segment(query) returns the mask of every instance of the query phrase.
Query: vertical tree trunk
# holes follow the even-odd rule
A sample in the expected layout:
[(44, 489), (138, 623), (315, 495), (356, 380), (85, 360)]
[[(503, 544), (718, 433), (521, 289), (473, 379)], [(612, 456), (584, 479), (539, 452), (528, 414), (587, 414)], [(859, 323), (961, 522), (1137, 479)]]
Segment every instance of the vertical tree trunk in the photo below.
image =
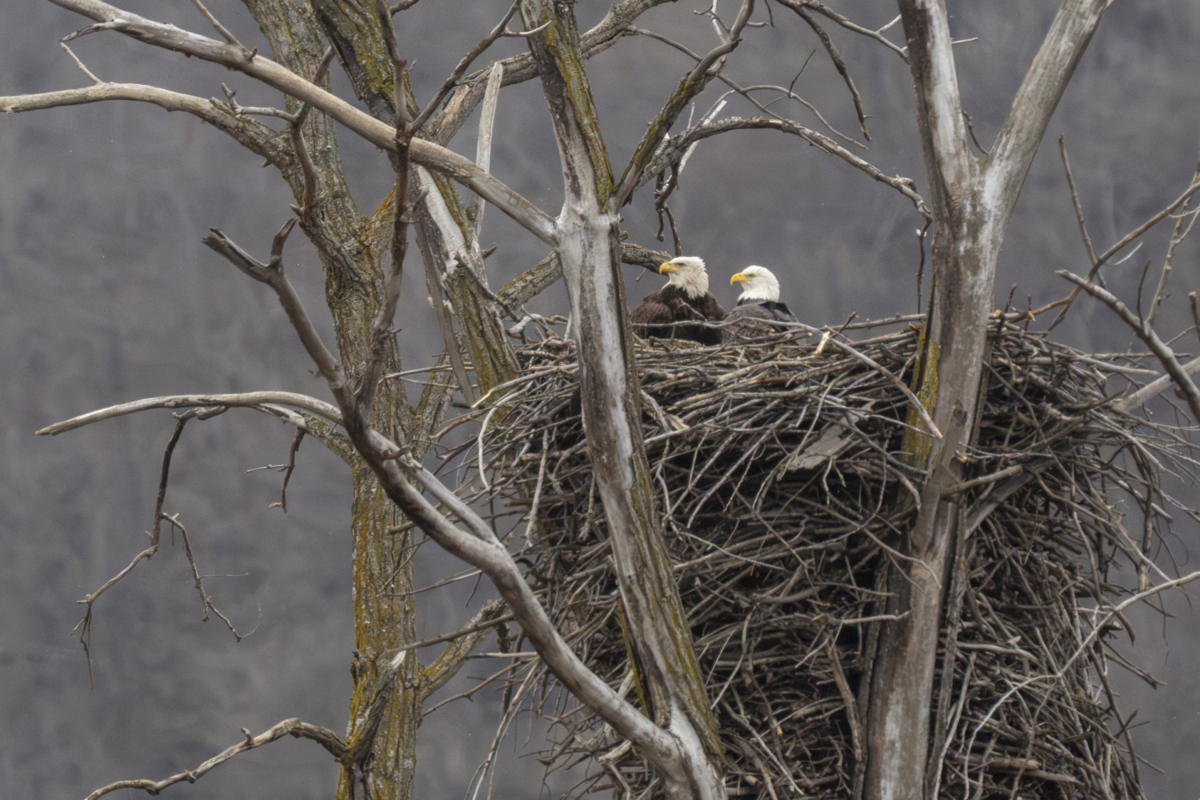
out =
[[(420, 715), (417, 690), (419, 662), (408, 658), (393, 675), (384, 703), (377, 703), (380, 678), (401, 646), (415, 640), (415, 618), (411, 602), (412, 574), (405, 555), (411, 544), (408, 533), (389, 533), (402, 519), (363, 460), (347, 448), (346, 456), (351, 469), (353, 495), (351, 525), (355, 627), (354, 682), (348, 736), (352, 754), (342, 766), (337, 796), (343, 800), (353, 797), (355, 779), (366, 780), (361, 765), (369, 762), (372, 797), (392, 800), (410, 798), (416, 757), (416, 730)], [(392, 216), (382, 212), (372, 219), (359, 216), (344, 180), (332, 121), (322, 114), (310, 113), (302, 130), (319, 179), (313, 213), (301, 225), (317, 249), (325, 274), (325, 288), (341, 358), (351, 373), (370, 350), (372, 324), (383, 294)], [(245, 0), (271, 46), (275, 59), (302, 76), (314, 76), (328, 43), (309, 5), (276, 0)], [(402, 389), (387, 381), (380, 388), (374, 405), (375, 425), (390, 436), (402, 428), (404, 438), (412, 434), (413, 419)], [(286, 175), (298, 203), (303, 203), (304, 179), (298, 167)], [(392, 345), (385, 370), (400, 370), (398, 354)], [(294, 113), (299, 106), (289, 98), (289, 110)]]
[(557, 248), (571, 301), (579, 362), (583, 419), (607, 522), (632, 652), (649, 707), (646, 712), (676, 740), (680, 757), (670, 764), (657, 764), (668, 798), (696, 800), (724, 798), (722, 750), (699, 670), (687, 620), (671, 570), (642, 438), (640, 396), (620, 263), (616, 190), (579, 46), (579, 39), (571, 4), (522, 0), (521, 11), (527, 29), (549, 23), (542, 34), (529, 40), (552, 116), (563, 166), (565, 189), (564, 207), (556, 223)]
[(980, 389), (988, 318), (992, 307), (996, 265), (1006, 226), (1026, 174), (1055, 107), (1107, 4), (1104, 0), (1065, 0), (1015, 98), (989, 157), (977, 160), (968, 149), (944, 0), (899, 0), (916, 97), (917, 116), (929, 182), (928, 198), (933, 215), (931, 250), (933, 290), (918, 393), (945, 438), (936, 441), (910, 436), (904, 448), (928, 471), (916, 519), (900, 549), (912, 558), (890, 568), (888, 613), (900, 618), (883, 624), (871, 678), (868, 712), (868, 766), (863, 795), (870, 800), (910, 800), (927, 796), (926, 778), (941, 766), (930, 764), (930, 732), (937, 651), (959, 521), (958, 504), (942, 496), (962, 476), (959, 455), (973, 431)]

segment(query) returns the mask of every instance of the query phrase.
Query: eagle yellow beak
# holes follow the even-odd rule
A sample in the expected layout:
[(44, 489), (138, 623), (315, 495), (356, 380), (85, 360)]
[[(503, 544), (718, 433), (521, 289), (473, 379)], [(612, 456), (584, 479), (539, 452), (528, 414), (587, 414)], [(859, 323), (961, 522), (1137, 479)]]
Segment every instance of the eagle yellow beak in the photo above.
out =
[(666, 274), (677, 273), (681, 271), (673, 262), (665, 262), (659, 266), (658, 270), (660, 274)]
[(730, 285), (741, 282), (749, 282), (751, 279), (743, 273), (740, 272), (733, 275), (730, 280)]

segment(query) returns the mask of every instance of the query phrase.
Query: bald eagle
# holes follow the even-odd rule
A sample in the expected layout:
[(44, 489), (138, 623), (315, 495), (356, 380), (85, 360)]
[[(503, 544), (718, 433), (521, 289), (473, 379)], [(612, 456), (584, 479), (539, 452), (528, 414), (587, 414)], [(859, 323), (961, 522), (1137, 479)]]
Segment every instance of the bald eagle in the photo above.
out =
[(797, 322), (785, 304), (780, 302), (780, 284), (772, 271), (760, 266), (750, 266), (730, 278), (730, 286), (741, 282), (743, 286), (737, 305), (727, 316), (721, 331), (723, 342), (735, 342), (760, 337), (786, 329), (786, 326), (771, 324), (778, 322)]
[(668, 276), (668, 284), (647, 296), (630, 314), (634, 332), (643, 337), (686, 339), (706, 345), (718, 344), (721, 340), (721, 331), (698, 324), (672, 324), (694, 322), (718, 322), (725, 318), (725, 312), (719, 302), (708, 290), (708, 277), (703, 260), (696, 257), (678, 257), (659, 266), (659, 273)]

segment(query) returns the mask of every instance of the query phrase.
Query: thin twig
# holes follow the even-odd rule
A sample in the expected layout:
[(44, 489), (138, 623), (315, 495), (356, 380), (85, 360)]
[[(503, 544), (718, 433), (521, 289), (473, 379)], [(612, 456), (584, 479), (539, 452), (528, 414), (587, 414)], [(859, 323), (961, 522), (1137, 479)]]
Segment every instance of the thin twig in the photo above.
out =
[(1111, 293), (1092, 282), (1064, 270), (1056, 273), (1105, 303), (1121, 320), (1125, 322), (1158, 358), (1167, 372), (1185, 396), (1194, 419), (1200, 420), (1200, 390), (1177, 359), (1173, 350), (1164, 343), (1150, 326), (1135, 314)]
[[(505, 34), (507, 26), (519, 9), (519, 0), (511, 5), (498, 24), (460, 60), (452, 72), (429, 103), (413, 122), (413, 131), (420, 131), (433, 113), (440, 107), (442, 102), (454, 88), (473, 62), (489, 48), (498, 39)], [(502, 75), (503, 66), (499, 62), (494, 66), (500, 66)]]
[(221, 35), (227, 42), (241, 49), (247, 56), (247, 60), (252, 60), (257, 51), (257, 47), (253, 52), (240, 43), (236, 37), (218, 21), (215, 17), (204, 5), (200, 0), (193, 0), (194, 4), (201, 13), (207, 20)]

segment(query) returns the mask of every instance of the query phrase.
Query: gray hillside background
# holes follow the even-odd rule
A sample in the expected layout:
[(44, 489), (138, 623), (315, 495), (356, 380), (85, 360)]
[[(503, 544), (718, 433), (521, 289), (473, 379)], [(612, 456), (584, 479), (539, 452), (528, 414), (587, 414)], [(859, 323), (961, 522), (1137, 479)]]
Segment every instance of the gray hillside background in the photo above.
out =
[[(50, 423), (121, 401), (162, 394), (287, 389), (327, 397), (272, 296), (199, 244), (209, 226), (264, 256), (291, 200), (276, 172), (197, 119), (147, 106), (113, 103), (0, 117), (0, 662), (0, 798), (79, 798), (111, 780), (172, 775), (289, 716), (344, 731), (352, 646), (348, 474), (339, 460), (306, 441), (284, 511), (268, 507), (279, 498), (280, 474), (248, 469), (286, 462), (291, 433), (269, 418), (242, 410), (189, 426), (176, 452), (167, 509), (187, 524), (203, 572), (218, 604), (250, 638), (238, 643), (217, 619), (204, 623), (178, 535), (97, 603), (91, 649), (95, 687), (71, 629), (83, 613), (76, 601), (121, 570), (144, 545), (171, 419), (166, 411), (124, 418), (48, 440), (32, 433)], [(1088, 269), (1055, 144), (1065, 134), (1091, 233), (1099, 251), (1175, 198), (1193, 175), (1200, 133), (1200, 2), (1124, 0), (1112, 6), (1060, 106), (1023, 190), (1001, 257), (997, 303), (1018, 283), (1015, 303), (1041, 305), (1067, 293), (1055, 269)], [(700, 145), (671, 204), (688, 252), (707, 259), (716, 296), (731, 306), (730, 274), (751, 262), (775, 269), (796, 315), (815, 325), (916, 311), (917, 213), (899, 194), (790, 137), (748, 131)], [(1178, 594), (1165, 601), (1173, 620), (1139, 609), (1134, 661), (1169, 684), (1156, 690), (1114, 671), (1140, 754), (1160, 769), (1141, 768), (1151, 798), (1195, 800), (1200, 788), (1200, 608)], [(990, 143), (1056, 5), (1043, 0), (952, 3), (958, 49), (960, 82), (981, 143)], [(593, 81), (615, 169), (620, 169), (655, 111), (690, 63), (662, 43), (631, 37), (593, 61)], [(907, 66), (881, 47), (828, 25), (863, 95), (873, 139), (864, 155), (885, 172), (924, 181)], [(240, 757), (196, 783), (166, 790), (179, 798), (328, 798), (334, 793), (336, 766), (318, 746), (289, 739)], [(86, 85), (56, 40), (86, 23), (43, 0), (4, 0), (0, 28), (0, 95)], [(106, 80), (153, 83), (208, 98), (226, 81), (245, 105), (282, 104), (278, 97), (235, 74), (103, 32), (72, 45), (91, 70)], [(555, 214), (560, 194), (558, 162), (540, 89), (530, 83), (502, 91), (492, 169), (520, 192)], [(397, 18), (419, 98), (428, 99), (460, 56), (493, 26), (509, 3), (426, 0)], [(422, 726), (417, 797), (457, 800), (491, 740), (495, 695), (442, 708)], [(794, 14), (771, 5), (775, 26), (750, 30), (726, 73), (740, 84), (789, 83), (819, 42)], [(406, 367), (423, 366), (440, 348), (414, 247), (399, 322)], [(538, 243), (489, 207), (483, 241), (499, 245), (488, 264), (495, 287), (545, 255)], [(794, 84), (841, 132), (857, 133), (849, 96), (820, 49)], [(1081, 299), (1055, 336), (1095, 352), (1126, 349), (1131, 336), (1106, 310)], [(392, 171), (380, 153), (344, 134), (342, 153), (360, 211), (368, 214), (389, 190)], [(423, 595), (422, 637), (454, 630), (489, 592), (468, 582)], [(1176, 256), (1172, 298), (1158, 318), (1171, 336), (1189, 325), (1186, 292), (1200, 290), (1200, 240), (1193, 238)], [(496, 798), (530, 798), (542, 793), (540, 763), (515, 757), (531, 732), (523, 720), (496, 783)], [(711, 26), (682, 0), (638, 20), (699, 50), (713, 45)], [(301, 235), (288, 242), (287, 268), (324, 324), (320, 268)], [(1131, 303), (1144, 261), (1162, 262), (1165, 227), (1128, 264), (1107, 270), (1109, 285)], [(191, 3), (137, 1), (128, 9), (210, 35)], [(624, 213), (631, 241), (657, 247), (651, 190), (643, 189)], [(247, 44), (261, 43), (251, 19), (235, 0), (210, 0), (209, 8)], [(420, 550), (419, 583), (430, 584), (461, 567), (429, 545)], [(890, 3), (833, 3), (867, 27), (883, 26), (896, 14)], [(1193, 569), (1200, 539), (1182, 519), (1170, 551), (1182, 569)], [(630, 268), (626, 274), (634, 300), (663, 282)], [(546, 314), (567, 309), (558, 286), (530, 306)], [(580, 2), (581, 24), (600, 19), (605, 3)], [(756, 113), (734, 96), (720, 116)], [(473, 157), (473, 135), (466, 130), (452, 146)], [(715, 83), (696, 110), (698, 118), (724, 90)], [(792, 107), (785, 112), (820, 130), (812, 114)], [(503, 39), (496, 52), (516, 53), (524, 43)], [(472, 685), (463, 675), (446, 694)]]

